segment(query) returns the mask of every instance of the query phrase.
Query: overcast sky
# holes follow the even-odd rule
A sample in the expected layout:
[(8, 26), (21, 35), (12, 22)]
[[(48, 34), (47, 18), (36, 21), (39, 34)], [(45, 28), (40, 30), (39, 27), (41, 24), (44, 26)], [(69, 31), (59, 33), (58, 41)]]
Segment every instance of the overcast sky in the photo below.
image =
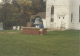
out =
[(1, 3), (1, 0), (0, 1)]

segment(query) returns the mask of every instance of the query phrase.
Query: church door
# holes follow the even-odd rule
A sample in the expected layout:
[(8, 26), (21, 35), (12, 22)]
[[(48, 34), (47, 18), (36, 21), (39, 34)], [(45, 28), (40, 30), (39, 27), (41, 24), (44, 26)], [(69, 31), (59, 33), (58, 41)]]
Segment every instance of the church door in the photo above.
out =
[(58, 19), (57, 23), (58, 25), (57, 26), (58, 28), (65, 27), (65, 17), (63, 16), (58, 16)]

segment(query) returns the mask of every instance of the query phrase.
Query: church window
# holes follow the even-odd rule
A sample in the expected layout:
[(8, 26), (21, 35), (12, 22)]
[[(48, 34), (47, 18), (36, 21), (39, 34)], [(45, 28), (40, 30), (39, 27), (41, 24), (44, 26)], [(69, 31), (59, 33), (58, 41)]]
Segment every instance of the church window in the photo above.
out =
[(54, 14), (54, 6), (52, 4), (51, 10), (51, 14)]
[(71, 14), (71, 23), (73, 19), (73, 14)]
[(60, 20), (60, 17), (59, 18)]
[(51, 22), (53, 22), (53, 18), (51, 18)]
[(64, 17), (63, 18), (64, 20)]
[(79, 23), (80, 21), (80, 4), (79, 6)]
[(54, 6), (52, 4), (51, 9), (51, 22), (54, 22)]

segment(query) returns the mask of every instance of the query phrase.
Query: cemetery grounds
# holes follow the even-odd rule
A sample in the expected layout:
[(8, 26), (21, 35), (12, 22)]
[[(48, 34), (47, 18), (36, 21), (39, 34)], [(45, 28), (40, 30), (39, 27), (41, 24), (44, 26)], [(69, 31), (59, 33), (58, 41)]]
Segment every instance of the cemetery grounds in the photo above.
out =
[(79, 39), (80, 41), (80, 31), (71, 30), (69, 31), (48, 31), (46, 35), (30, 35), (22, 34), (22, 31), (12, 30), (3, 30), (5, 31), (0, 31), (0, 56), (80, 56), (80, 47), (79, 49), (80, 45), (79, 46), (80, 42)]

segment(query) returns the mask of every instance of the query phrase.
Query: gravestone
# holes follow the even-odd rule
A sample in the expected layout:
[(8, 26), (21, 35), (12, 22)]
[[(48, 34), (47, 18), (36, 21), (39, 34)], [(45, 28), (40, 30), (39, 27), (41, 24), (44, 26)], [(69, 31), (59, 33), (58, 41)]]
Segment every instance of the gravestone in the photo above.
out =
[(27, 27), (31, 27), (32, 24), (29, 22), (27, 22)]
[(21, 26), (21, 31), (23, 28), (23, 26)]
[(20, 26), (17, 26), (17, 30), (20, 30)]
[(0, 31), (1, 31), (5, 30), (3, 28), (3, 23), (1, 21), (0, 26)]
[(36, 25), (35, 27), (37, 28), (39, 26)]
[(34, 27), (39, 28), (39, 26), (37, 25)]
[(13, 26), (13, 30), (16, 30), (16, 26)]

